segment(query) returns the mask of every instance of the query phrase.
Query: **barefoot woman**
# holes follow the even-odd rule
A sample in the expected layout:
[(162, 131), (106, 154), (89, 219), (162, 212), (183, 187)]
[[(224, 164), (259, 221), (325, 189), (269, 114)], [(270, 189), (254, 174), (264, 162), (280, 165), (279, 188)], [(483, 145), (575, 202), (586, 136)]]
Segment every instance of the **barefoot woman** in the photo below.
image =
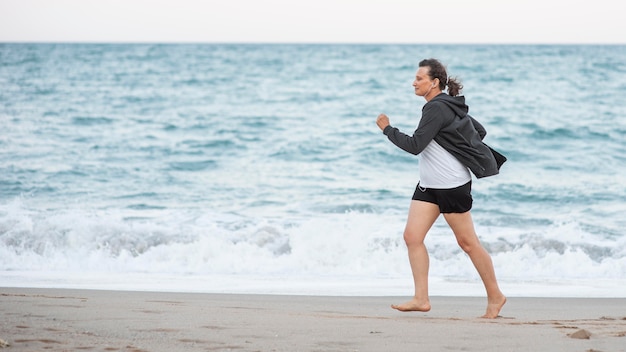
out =
[[(431, 309), (428, 292), (429, 257), (424, 242), (426, 234), (441, 213), (452, 230), (460, 247), (467, 253), (478, 272), (486, 289), (488, 301), (485, 318), (496, 318), (507, 300), (498, 286), (491, 258), (481, 244), (475, 232), (470, 210), (472, 206), (470, 169), (479, 178), (497, 174), (499, 166), (490, 148), (481, 142), (486, 133), (482, 125), (467, 114), (468, 110), (464, 97), (459, 95), (462, 85), (456, 79), (448, 78), (445, 67), (434, 58), (420, 61), (413, 85), (416, 95), (424, 97), (427, 102), (424, 106), (419, 124), (412, 137), (389, 125), (389, 117), (384, 114), (378, 115), (377, 124), (390, 141), (403, 150), (420, 156), (420, 179), (413, 196), (404, 233), (404, 239), (407, 246), (415, 287), (414, 297), (408, 302), (391, 307), (401, 311), (427, 311)], [(443, 92), (447, 88), (448, 94)]]

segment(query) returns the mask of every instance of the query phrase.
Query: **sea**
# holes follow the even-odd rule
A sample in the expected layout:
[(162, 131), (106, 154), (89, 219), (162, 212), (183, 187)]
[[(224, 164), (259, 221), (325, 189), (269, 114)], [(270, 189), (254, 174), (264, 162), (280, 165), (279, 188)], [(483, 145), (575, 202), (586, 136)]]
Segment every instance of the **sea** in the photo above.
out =
[[(487, 128), (486, 143), (509, 158), (496, 176), (473, 180), (473, 217), (478, 237), (491, 256), (502, 291), (510, 297), (626, 297), (626, 45), (277, 44), (141, 44), (0, 43), (0, 287), (66, 288), (143, 291), (360, 296), (412, 296), (413, 286), (403, 233), (412, 194), (419, 179), (419, 159), (392, 145), (374, 123), (378, 114), (387, 113), (393, 125), (410, 135), (416, 129), (425, 100), (415, 95), (412, 84), (420, 59), (437, 58), (446, 65), (450, 76), (460, 78), (470, 113)], [(485, 296), (484, 288), (468, 256), (460, 249), (444, 219), (439, 218), (425, 239), (430, 256), (430, 294), (449, 296)]]

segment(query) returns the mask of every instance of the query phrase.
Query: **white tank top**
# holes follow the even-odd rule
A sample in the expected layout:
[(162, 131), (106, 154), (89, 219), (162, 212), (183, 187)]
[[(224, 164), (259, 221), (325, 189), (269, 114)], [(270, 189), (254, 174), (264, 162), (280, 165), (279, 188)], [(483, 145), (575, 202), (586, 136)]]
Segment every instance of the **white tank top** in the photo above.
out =
[(426, 188), (445, 189), (454, 188), (465, 184), (471, 180), (471, 175), (469, 169), (460, 162), (450, 153), (433, 140), (427, 146), (419, 155), (420, 161), (419, 165), (420, 181), (420, 186)]

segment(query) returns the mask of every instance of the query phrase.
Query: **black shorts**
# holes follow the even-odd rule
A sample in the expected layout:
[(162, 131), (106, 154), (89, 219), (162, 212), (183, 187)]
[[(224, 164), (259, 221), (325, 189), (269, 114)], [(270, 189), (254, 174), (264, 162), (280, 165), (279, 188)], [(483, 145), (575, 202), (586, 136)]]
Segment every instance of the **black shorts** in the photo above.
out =
[(414, 200), (429, 202), (438, 205), (440, 209), (440, 213), (463, 213), (469, 211), (472, 207), (473, 200), (471, 194), (471, 181), (459, 187), (448, 189), (443, 189), (423, 188), (418, 184), (412, 198)]

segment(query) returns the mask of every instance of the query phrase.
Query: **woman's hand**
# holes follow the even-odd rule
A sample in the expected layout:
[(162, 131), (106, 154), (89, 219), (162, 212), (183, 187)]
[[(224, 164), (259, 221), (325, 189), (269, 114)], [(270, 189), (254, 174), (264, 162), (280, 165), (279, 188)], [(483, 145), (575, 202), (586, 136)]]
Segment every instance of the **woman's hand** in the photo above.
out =
[(386, 129), (384, 128), (390, 125), (389, 118), (384, 114), (380, 114), (377, 118), (376, 122), (378, 126), (381, 130), (382, 130)]

